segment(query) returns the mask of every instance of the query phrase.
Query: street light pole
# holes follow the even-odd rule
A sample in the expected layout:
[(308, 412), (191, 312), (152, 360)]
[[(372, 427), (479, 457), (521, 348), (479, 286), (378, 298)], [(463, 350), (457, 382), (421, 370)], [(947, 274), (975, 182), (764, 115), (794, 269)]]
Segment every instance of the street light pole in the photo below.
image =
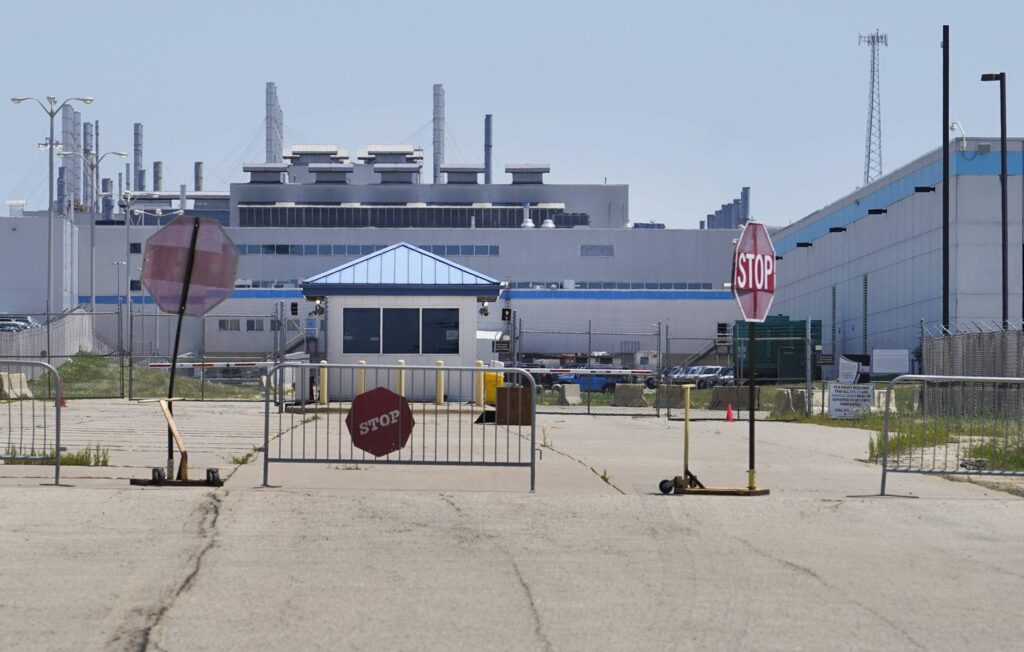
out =
[(48, 199), (47, 276), (46, 308), (47, 316), (47, 361), (51, 359), (51, 321), (53, 285), (52, 276), (53, 227), (54, 215), (53, 209), (54, 165), (54, 126), (55, 116), (72, 101), (80, 101), (87, 105), (93, 102), (93, 97), (75, 97), (69, 98), (57, 105), (57, 99), (54, 95), (45, 97), (50, 108), (37, 98), (25, 96), (16, 96), (11, 98), (12, 103), (19, 104), (27, 100), (35, 101), (49, 117), (48, 166), (49, 181), (48, 186)]
[(1007, 153), (1006, 90), (1006, 72), (990, 74), (981, 75), (981, 81), (998, 81), (1000, 90), (1000, 130), (1001, 167), (1000, 172), (1001, 196), (1001, 264), (1002, 292), (1001, 303), (1002, 327), (1004, 331), (1009, 328), (1008, 293), (1008, 208)]

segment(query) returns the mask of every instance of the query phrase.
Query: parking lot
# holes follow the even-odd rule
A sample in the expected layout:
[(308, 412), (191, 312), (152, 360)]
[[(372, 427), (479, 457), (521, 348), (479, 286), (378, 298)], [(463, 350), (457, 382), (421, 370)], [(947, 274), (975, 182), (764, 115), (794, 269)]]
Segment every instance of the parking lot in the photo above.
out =
[[(910, 649), (1017, 648), (1022, 635), (1024, 500), (974, 484), (908, 475), (890, 477), (890, 498), (877, 498), (879, 468), (865, 462), (868, 434), (857, 430), (768, 422), (758, 425), (758, 479), (772, 494), (757, 498), (661, 496), (657, 481), (681, 473), (681, 424), (663, 419), (542, 414), (537, 436), (542, 452), (535, 495), (528, 492), (528, 469), (509, 469), (310, 464), (273, 466), (271, 488), (261, 488), (262, 459), (251, 450), (262, 443), (262, 406), (254, 403), (180, 403), (175, 413), (196, 469), (217, 465), (228, 480), (224, 489), (129, 487), (127, 480), (163, 463), (167, 432), (156, 405), (118, 401), (72, 401), (64, 412), (68, 447), (100, 444), (110, 449), (110, 467), (65, 467), (63, 487), (47, 486), (48, 466), (0, 466), (0, 575), (5, 580), (0, 615), (6, 649), (492, 649)], [(746, 483), (746, 423), (703, 422), (693, 425), (692, 468), (707, 485), (736, 486)]]

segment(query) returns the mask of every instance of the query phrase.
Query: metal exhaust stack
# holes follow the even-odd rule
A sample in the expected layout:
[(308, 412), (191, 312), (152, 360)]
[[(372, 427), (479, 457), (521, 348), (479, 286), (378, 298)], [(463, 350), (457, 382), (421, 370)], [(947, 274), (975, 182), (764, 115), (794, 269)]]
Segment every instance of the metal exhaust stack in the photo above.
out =
[(492, 184), (492, 114), (485, 114), (484, 155), (484, 184)]
[(444, 146), (445, 123), (444, 90), (442, 84), (433, 84), (433, 184), (440, 184), (444, 182), (444, 176), (441, 170), (445, 157)]

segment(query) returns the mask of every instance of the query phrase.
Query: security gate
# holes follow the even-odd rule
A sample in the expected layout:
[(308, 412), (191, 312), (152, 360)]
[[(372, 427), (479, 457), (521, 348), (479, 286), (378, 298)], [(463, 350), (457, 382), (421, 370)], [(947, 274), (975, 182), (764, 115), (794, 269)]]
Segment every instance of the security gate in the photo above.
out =
[[(530, 491), (535, 489), (536, 419), (536, 385), (530, 374), (520, 369), (478, 366), (466, 367), (344, 364), (284, 363), (271, 368), (265, 390), (264, 486), (269, 486), (269, 465), (275, 463), (377, 464), (515, 467), (530, 468)], [(281, 395), (304, 396), (307, 400), (288, 404), (274, 399)]]
[(956, 475), (988, 475), (1021, 476), (1024, 470), (1024, 378), (920, 375), (903, 375), (889, 382), (885, 394), (885, 409), (882, 433), (877, 441), (872, 441), (870, 455), (874, 459), (880, 458), (882, 467), (881, 494), (885, 495), (887, 473), (910, 473)]
[(38, 361), (14, 360), (0, 360), (0, 456), (0, 460), (7, 464), (39, 464), (54, 463), (54, 485), (60, 485), (60, 465), (61, 405), (64, 394), (63, 382), (57, 370), (49, 364)]

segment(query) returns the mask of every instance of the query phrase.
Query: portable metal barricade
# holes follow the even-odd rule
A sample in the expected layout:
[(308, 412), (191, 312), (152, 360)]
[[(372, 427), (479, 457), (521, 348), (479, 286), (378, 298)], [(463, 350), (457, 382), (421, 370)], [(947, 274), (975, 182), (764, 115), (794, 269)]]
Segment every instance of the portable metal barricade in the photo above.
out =
[(6, 464), (30, 464), (52, 462), (54, 466), (54, 484), (58, 486), (60, 481), (61, 423), (61, 410), (64, 393), (63, 383), (60, 374), (53, 366), (41, 361), (15, 360), (0, 359), (0, 447), (0, 459)]
[[(439, 465), (530, 468), (530, 491), (536, 487), (536, 384), (530, 373), (518, 368), (484, 367), (419, 366), (368, 364), (339, 364), (287, 362), (271, 367), (265, 392), (264, 486), (269, 486), (269, 464), (280, 463)], [(352, 432), (363, 416), (374, 416), (354, 400), (380, 387), (389, 391), (375, 393), (378, 405), (383, 395), (384, 407), (373, 427), (382, 424), (408, 430), (407, 439), (396, 450), (377, 456), (359, 448)], [(290, 396), (307, 395), (311, 400), (289, 403), (279, 400), (282, 393), (271, 389), (288, 387)], [(298, 391), (301, 386), (312, 388), (307, 392)]]
[(920, 473), (924, 474), (1018, 476), (1024, 474), (1024, 378), (1009, 377), (902, 375), (889, 382), (886, 389), (882, 434), (871, 457), (881, 457), (881, 495), (886, 494), (887, 473)]

